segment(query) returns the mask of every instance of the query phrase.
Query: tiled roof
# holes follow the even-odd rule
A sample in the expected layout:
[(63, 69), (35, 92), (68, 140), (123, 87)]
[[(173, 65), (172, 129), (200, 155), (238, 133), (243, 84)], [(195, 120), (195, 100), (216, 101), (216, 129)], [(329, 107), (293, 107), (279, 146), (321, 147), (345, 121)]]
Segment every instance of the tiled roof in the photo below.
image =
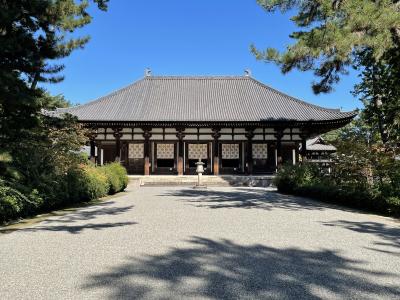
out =
[(324, 108), (304, 102), (280, 92), (248, 76), (211, 76), (201, 77), (179, 76), (148, 76), (136, 82), (99, 99), (86, 104), (66, 109), (58, 109), (56, 114), (67, 112), (77, 116), (80, 121), (166, 121), (178, 122), (187, 121), (213, 122), (226, 121), (250, 122), (271, 121), (323, 121), (353, 118), (357, 113)]
[(321, 137), (319, 136), (315, 137), (315, 138), (307, 140), (306, 145), (306, 149), (309, 151), (335, 151), (337, 150), (336, 147), (330, 144), (326, 143), (326, 141)]

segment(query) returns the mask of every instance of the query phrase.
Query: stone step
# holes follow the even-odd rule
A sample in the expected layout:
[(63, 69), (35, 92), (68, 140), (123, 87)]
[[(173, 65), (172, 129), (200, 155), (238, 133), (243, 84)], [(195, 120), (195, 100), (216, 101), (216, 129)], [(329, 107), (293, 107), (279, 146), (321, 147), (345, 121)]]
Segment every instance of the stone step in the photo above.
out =
[[(202, 183), (207, 186), (246, 186), (269, 187), (273, 187), (273, 181), (274, 177), (273, 175), (253, 176), (244, 176), (226, 175), (220, 176), (206, 175), (202, 177)], [(186, 185), (184, 186), (196, 185), (197, 181), (197, 175), (170, 176), (172, 175), (157, 175), (145, 176), (129, 175), (130, 183), (134, 186), (175, 186)]]

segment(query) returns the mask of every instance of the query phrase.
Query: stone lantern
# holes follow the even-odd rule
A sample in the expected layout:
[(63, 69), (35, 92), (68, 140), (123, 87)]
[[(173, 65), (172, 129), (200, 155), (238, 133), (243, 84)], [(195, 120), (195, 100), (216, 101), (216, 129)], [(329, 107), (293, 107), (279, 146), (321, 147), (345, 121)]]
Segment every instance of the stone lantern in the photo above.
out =
[(206, 186), (202, 184), (202, 175), (204, 172), (204, 164), (201, 160), (201, 158), (200, 157), (198, 162), (196, 162), (196, 172), (198, 175), (198, 181), (196, 185), (195, 184), (195, 188), (205, 188)]

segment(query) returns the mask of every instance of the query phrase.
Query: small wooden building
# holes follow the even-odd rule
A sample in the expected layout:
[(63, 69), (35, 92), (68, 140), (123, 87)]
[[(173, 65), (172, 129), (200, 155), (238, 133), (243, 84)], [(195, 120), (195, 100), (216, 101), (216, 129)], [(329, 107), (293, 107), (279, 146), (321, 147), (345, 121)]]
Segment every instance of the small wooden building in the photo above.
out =
[[(333, 160), (333, 154), (337, 151), (336, 147), (326, 142), (321, 136), (318, 136), (313, 138), (306, 141), (306, 158), (308, 162), (314, 163), (318, 165), (320, 169), (330, 174)], [(302, 152), (302, 146), (300, 146), (300, 152)]]
[(279, 165), (286, 162), (297, 163), (301, 144), (305, 146), (307, 139), (349, 123), (357, 113), (324, 108), (301, 101), (276, 90), (254, 79), (247, 73), (243, 76), (152, 76), (148, 70), (144, 78), (128, 86), (87, 104), (65, 109), (58, 109), (55, 114), (70, 113), (92, 130), (91, 154), (99, 165), (118, 160), (127, 168), (129, 174), (194, 174), (196, 162), (200, 159), (205, 163), (206, 174), (262, 174), (275, 172)]

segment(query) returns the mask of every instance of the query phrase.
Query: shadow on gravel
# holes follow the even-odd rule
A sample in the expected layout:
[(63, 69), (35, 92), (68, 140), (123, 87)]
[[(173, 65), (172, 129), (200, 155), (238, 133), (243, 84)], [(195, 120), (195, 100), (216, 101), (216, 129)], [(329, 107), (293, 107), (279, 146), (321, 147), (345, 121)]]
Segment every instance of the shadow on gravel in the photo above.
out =
[(72, 234), (76, 234), (80, 233), (85, 230), (99, 230), (111, 228), (124, 226), (133, 225), (137, 224), (137, 222), (117, 222), (115, 223), (94, 223), (79, 225), (70, 225), (48, 226), (41, 226), (30, 228), (20, 230), (23, 231), (27, 232), (50, 231), (61, 231), (68, 232)]
[[(398, 250), (400, 246), (400, 227), (390, 227), (382, 223), (372, 222), (359, 222), (353, 221), (340, 220), (332, 222), (325, 222), (321, 224), (328, 226), (335, 226), (340, 227), (357, 232), (375, 235), (386, 242), (375, 242), (375, 245), (380, 246), (387, 246), (396, 248)], [(379, 252), (396, 254), (400, 254), (400, 252), (391, 252), (386, 250), (376, 249), (371, 248), (370, 250), (374, 250)]]
[[(85, 230), (100, 230), (109, 228), (125, 226), (137, 224), (136, 222), (90, 223), (86, 223), (85, 221), (95, 220), (102, 216), (113, 216), (122, 214), (132, 209), (133, 205), (122, 207), (111, 207), (116, 203), (113, 201), (99, 204), (95, 206), (69, 213), (63, 216), (59, 216), (55, 218), (42, 221), (38, 226), (22, 229), (20, 231), (30, 232), (47, 231), (64, 231), (73, 234), (78, 234)], [(74, 223), (79, 222), (79, 225)]]
[(212, 209), (225, 208), (241, 208), (250, 209), (255, 208), (260, 209), (271, 210), (275, 208), (281, 208), (291, 210), (307, 209), (314, 210), (322, 210), (331, 206), (325, 204), (299, 197), (281, 194), (274, 191), (270, 191), (260, 188), (234, 188), (233, 190), (225, 191), (209, 189), (207, 190), (183, 189), (175, 190), (168, 190), (159, 196), (164, 196), (183, 197), (183, 200), (196, 204), (196, 206), (207, 207)]
[(228, 240), (212, 240), (194, 236), (188, 242), (189, 246), (182, 248), (172, 248), (164, 255), (145, 256), (139, 259), (130, 258), (123, 264), (112, 267), (108, 272), (92, 275), (82, 287), (84, 290), (103, 289), (108, 290), (110, 299), (145, 299), (150, 298), (167, 299), (174, 298), (249, 299), (282, 298), (286, 299), (357, 298), (378, 298), (382, 297), (395, 298), (400, 294), (400, 286), (391, 286), (376, 282), (378, 278), (391, 278), (391, 282), (400, 282), (399, 274), (375, 272), (363, 268), (363, 261), (341, 257), (337, 252), (329, 250), (309, 251), (293, 248), (281, 249), (259, 245), (240, 245)]

